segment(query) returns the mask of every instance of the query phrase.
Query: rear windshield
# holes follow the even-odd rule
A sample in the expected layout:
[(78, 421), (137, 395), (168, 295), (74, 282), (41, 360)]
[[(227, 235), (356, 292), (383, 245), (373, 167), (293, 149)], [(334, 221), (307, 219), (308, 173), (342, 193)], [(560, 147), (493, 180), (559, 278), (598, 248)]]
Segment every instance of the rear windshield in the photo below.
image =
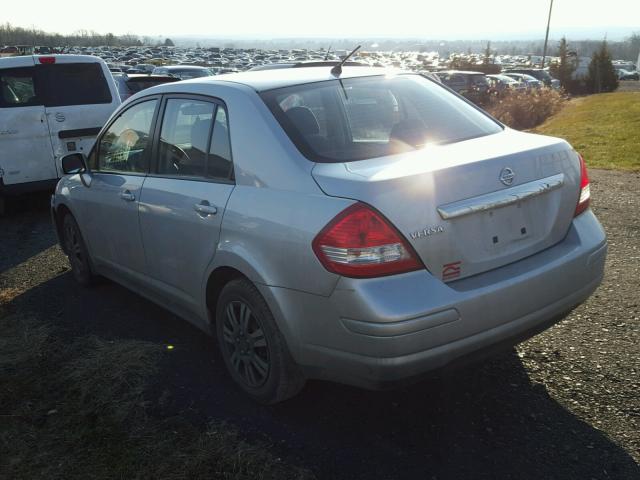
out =
[(70, 63), (68, 64), (55, 64), (38, 66), (42, 76), (45, 102), (45, 106), (85, 105), (96, 104), (107, 104), (112, 102), (112, 98), (100, 64), (96, 63)]
[(319, 162), (346, 162), (395, 154), (420, 149), (427, 145), (450, 143), (500, 132), (502, 127), (489, 117), (438, 84), (418, 75), (378, 76), (325, 81), (263, 92), (261, 96), (287, 134), (299, 149), (308, 159)]

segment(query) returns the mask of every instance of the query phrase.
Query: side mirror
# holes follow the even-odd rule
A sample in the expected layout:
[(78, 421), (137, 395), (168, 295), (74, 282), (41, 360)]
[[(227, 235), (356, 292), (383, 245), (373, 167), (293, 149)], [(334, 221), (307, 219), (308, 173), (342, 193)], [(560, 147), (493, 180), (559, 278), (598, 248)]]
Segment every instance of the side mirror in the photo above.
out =
[(73, 153), (67, 155), (63, 157), (61, 161), (64, 174), (72, 174), (83, 173), (87, 171), (86, 159), (83, 153)]

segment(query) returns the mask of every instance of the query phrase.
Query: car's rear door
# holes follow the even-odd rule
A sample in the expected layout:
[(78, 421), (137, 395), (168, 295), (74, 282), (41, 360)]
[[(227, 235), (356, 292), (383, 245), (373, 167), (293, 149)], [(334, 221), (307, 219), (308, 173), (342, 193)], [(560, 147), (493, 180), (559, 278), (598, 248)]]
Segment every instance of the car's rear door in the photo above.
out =
[(91, 169), (90, 182), (86, 187), (76, 189), (72, 194), (78, 201), (74, 202), (82, 209), (78, 212), (81, 218), (79, 222), (88, 241), (93, 260), (111, 270), (132, 277), (142, 277), (146, 275), (146, 266), (139, 225), (139, 216), (138, 212), (141, 190), (148, 171), (154, 125), (161, 97), (154, 96), (144, 98), (130, 105), (116, 116), (102, 133), (89, 160)]
[(140, 201), (140, 224), (149, 274), (164, 293), (196, 313), (199, 308), (198, 300), (204, 273), (216, 250), (224, 211), (234, 186), (227, 110), (223, 104), (208, 97), (177, 95), (169, 95), (163, 102), (163, 120), (159, 123), (152, 170), (144, 185)]
[(70, 55), (60, 56), (35, 57), (41, 82), (44, 87), (45, 109), (58, 172), (62, 175), (60, 161), (64, 155), (74, 152), (89, 153), (99, 132), (121, 101), (114, 81), (105, 64), (94, 58)]
[(40, 86), (35, 75), (34, 61), (32, 56), (5, 58), (0, 63), (0, 177), (5, 185), (12, 185), (58, 179), (45, 115), (45, 111), (40, 92)]

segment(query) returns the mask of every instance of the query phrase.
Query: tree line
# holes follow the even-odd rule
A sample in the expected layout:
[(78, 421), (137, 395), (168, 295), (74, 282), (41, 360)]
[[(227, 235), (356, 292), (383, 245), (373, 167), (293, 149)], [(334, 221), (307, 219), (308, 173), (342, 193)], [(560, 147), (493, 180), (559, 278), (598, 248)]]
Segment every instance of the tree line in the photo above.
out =
[[(266, 39), (235, 39), (231, 42), (223, 38), (209, 38), (183, 40), (184, 44), (197, 42), (204, 46), (211, 44), (247, 48), (264, 48), (268, 49), (291, 48), (304, 48), (315, 49), (326, 48), (331, 44), (334, 50), (339, 49), (351, 50), (355, 44), (361, 43), (366, 46), (365, 50), (398, 51), (404, 50), (419, 51), (437, 51), (441, 57), (448, 57), (450, 53), (460, 52), (475, 53), (484, 53), (487, 40), (462, 40), (450, 41), (415, 39), (335, 39), (325, 38), (306, 39), (298, 38)], [(46, 32), (38, 29), (19, 27), (6, 23), (0, 25), (0, 47), (4, 45), (59, 46), (135, 46), (174, 45), (171, 40), (132, 34), (118, 35), (111, 33), (102, 34), (94, 31), (79, 30), (70, 35), (64, 35)], [(492, 42), (494, 53), (513, 55), (543, 55), (543, 41), (520, 40), (508, 41), (503, 40)], [(640, 49), (640, 32), (635, 32), (622, 41), (609, 41), (608, 46), (611, 56), (616, 59), (629, 60), (636, 60)], [(600, 49), (601, 41), (597, 40), (571, 41), (573, 50), (579, 56), (589, 57)]]
[(158, 45), (173, 46), (173, 42), (169, 39), (159, 40), (161, 39), (132, 34), (116, 35), (109, 33), (103, 34), (93, 31), (80, 29), (70, 35), (63, 35), (55, 33), (49, 33), (39, 29), (14, 26), (9, 23), (0, 24), (0, 47), (16, 45), (43, 46), (53, 47), (72, 46), (92, 47), (101, 46), (141, 46), (146, 45), (151, 46)]

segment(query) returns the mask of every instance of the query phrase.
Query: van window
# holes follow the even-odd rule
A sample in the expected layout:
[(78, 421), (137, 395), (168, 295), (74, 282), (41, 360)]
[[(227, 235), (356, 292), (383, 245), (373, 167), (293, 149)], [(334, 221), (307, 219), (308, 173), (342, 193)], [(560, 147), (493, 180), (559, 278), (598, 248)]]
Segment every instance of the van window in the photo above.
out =
[(50, 107), (74, 105), (108, 104), (112, 102), (111, 94), (100, 64), (96, 63), (70, 63), (68, 64), (55, 64), (38, 66), (42, 80), (42, 85), (46, 88), (45, 97), (45, 106)]
[(0, 108), (20, 107), (37, 105), (41, 104), (37, 99), (34, 74), (34, 67), (6, 69), (0, 70)]
[(150, 132), (156, 106), (158, 100), (150, 100), (135, 105), (128, 109), (115, 120), (101, 138), (98, 151), (98, 170), (109, 172), (124, 172), (147, 173), (148, 150), (150, 146)]

